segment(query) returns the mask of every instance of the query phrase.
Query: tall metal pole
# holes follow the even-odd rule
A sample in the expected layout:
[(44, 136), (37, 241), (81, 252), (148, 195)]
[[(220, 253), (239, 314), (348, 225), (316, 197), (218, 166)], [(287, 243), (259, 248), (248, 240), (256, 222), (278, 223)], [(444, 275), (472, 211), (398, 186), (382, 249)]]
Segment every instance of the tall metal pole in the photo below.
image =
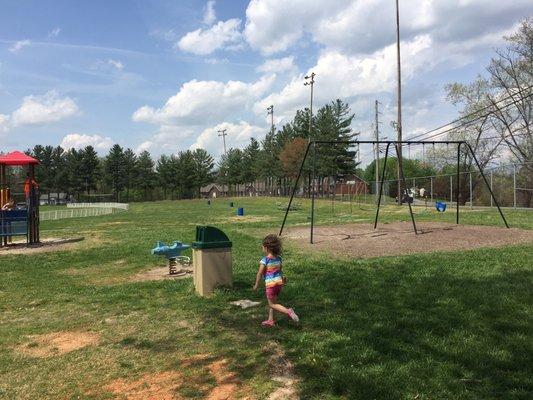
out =
[(313, 140), (312, 139), (312, 127), (313, 105), (313, 98), (314, 78), (316, 74), (313, 72), (309, 75), (305, 76), (305, 81), (304, 85), (306, 86), (310, 86), (310, 105), (309, 124), (309, 141)]
[(489, 190), (491, 198), (491, 202), (493, 198), (498, 209), (499, 213), (507, 228), (509, 228), (509, 226), (505, 217), (502, 211), (498, 202), (495, 197), (491, 187), (488, 182), (479, 163), (471, 146), (468, 142), (463, 142), (463, 144), (467, 147), (470, 152), (485, 183)]
[(312, 170), (312, 180), (313, 184), (311, 186), (312, 193), (311, 202), (311, 226), (310, 239), (310, 243), (313, 244), (314, 234), (314, 217), (315, 195), (315, 190), (314, 186), (315, 178), (316, 153), (316, 144), (317, 143), (313, 142), (313, 149)]
[(382, 193), (385, 176), (386, 167), (389, 149), (391, 143), (387, 143), (384, 160), (384, 166), (382, 170), (382, 174), (381, 178), (380, 183), (379, 193), (377, 206), (375, 219), (374, 224), (374, 229), (378, 228), (377, 227), (377, 223), (379, 215), (380, 207), (381, 203)]
[(311, 144), (312, 143), (308, 143), (307, 147), (306, 145), (306, 150), (303, 157), (298, 174), (295, 181), (291, 195), (285, 213), (282, 224), (280, 228), (279, 235), (280, 236), (282, 235), (283, 231), (292, 202), (296, 192), (297, 188), (305, 163)]
[[(401, 66), (400, 43), (400, 32), (399, 9), (399, 0), (396, 0), (396, 25), (397, 47), (397, 141), (402, 142), (402, 112), (401, 105), (402, 107), (401, 86)], [(397, 157), (398, 155), (397, 166), (398, 192), (397, 191), (398, 199), (398, 204), (401, 204), (401, 179), (402, 159), (402, 149), (401, 142), (397, 146)]]
[[(314, 78), (316, 74), (312, 71), (311, 74), (304, 77), (305, 83), (304, 81), (304, 86), (310, 86), (310, 103), (309, 126), (309, 135), (308, 142), (311, 143), (312, 137), (312, 128), (313, 106), (313, 100)], [(311, 186), (314, 190), (314, 177), (311, 183), (311, 173), (309, 170), (308, 183), (308, 196), (310, 196)]]
[(271, 117), (271, 131), (273, 134), (274, 130), (274, 105), (269, 105), (271, 106), (267, 107), (267, 115), (270, 115)]
[(226, 142), (225, 138), (227, 135), (226, 131), (228, 130), (225, 127), (224, 129), (218, 130), (218, 136), (223, 138), (224, 154), (227, 154), (226, 147)]
[(376, 199), (376, 203), (379, 196), (378, 181), (379, 183), (379, 111), (378, 109), (379, 105), (379, 101), (375, 99), (375, 139), (377, 143), (375, 143), (375, 183)]
[[(415, 221), (413, 212), (412, 210), (411, 201), (407, 200), (409, 211), (411, 218), (415, 235), (417, 235), (418, 234)], [(407, 188), (407, 186), (403, 169), (400, 170), (400, 175), (401, 179), (403, 182), (405, 187)], [(395, 146), (398, 157), (399, 155), (399, 143), (395, 145)]]

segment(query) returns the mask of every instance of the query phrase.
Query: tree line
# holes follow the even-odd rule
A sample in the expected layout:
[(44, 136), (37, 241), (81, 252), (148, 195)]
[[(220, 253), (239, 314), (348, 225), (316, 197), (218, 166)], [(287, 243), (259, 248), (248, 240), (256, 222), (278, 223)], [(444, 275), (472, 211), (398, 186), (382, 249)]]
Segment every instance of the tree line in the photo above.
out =
[[(137, 154), (131, 148), (124, 148), (117, 144), (113, 145), (105, 156), (100, 157), (92, 145), (79, 149), (37, 145), (25, 152), (41, 162), (36, 169), (36, 178), (39, 184), (41, 195), (51, 197), (58, 193), (63, 193), (80, 201), (102, 193), (112, 194), (115, 201), (140, 201), (164, 199), (187, 199), (199, 197), (201, 188), (215, 182), (226, 187), (230, 193), (238, 185), (251, 184), (259, 180), (263, 181), (272, 193), (279, 193), (287, 188), (294, 179), (309, 140), (349, 140), (358, 135), (350, 129), (354, 116), (347, 103), (337, 99), (319, 109), (311, 118), (309, 109), (298, 110), (292, 120), (278, 129), (272, 128), (261, 141), (251, 137), (249, 144), (244, 149), (232, 148), (216, 162), (213, 156), (203, 149), (181, 151), (176, 154), (162, 155), (155, 161), (147, 150)], [(317, 148), (316, 176), (340, 176), (356, 172), (355, 151), (350, 150), (348, 145), (339, 145), (329, 149)], [(305, 170), (306, 176), (310, 173), (308, 165)]]

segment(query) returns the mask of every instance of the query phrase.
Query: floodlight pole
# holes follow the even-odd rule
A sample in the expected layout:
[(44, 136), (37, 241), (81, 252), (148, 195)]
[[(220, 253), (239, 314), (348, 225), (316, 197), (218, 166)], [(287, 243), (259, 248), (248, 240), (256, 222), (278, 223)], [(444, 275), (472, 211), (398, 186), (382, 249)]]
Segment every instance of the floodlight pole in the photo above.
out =
[(227, 135), (226, 130), (227, 132), (227, 128), (222, 129), (217, 131), (219, 133), (218, 136), (223, 138), (224, 153), (225, 155), (227, 154), (226, 147), (226, 142), (225, 138)]
[(274, 130), (274, 105), (269, 105), (271, 106), (267, 107), (267, 115), (270, 115), (271, 117), (271, 131), (273, 134)]

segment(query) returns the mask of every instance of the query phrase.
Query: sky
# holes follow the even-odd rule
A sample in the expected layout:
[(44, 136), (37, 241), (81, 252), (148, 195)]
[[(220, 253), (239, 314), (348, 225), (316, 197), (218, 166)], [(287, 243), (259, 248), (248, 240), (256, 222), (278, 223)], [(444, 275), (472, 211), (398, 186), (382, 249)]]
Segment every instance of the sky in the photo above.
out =
[[(227, 147), (244, 147), (253, 136), (260, 141), (271, 126), (266, 107), (274, 104), (274, 121), (278, 127), (291, 120), (296, 110), (309, 106), (309, 87), (303, 85), (305, 75), (315, 71), (314, 110), (338, 97), (349, 103), (354, 114), (353, 128), (363, 140), (373, 138), (374, 102), (380, 100), (380, 136), (392, 139), (395, 134), (390, 122), (396, 119), (396, 44), (394, 0), (208, 0), (79, 0), (0, 0), (0, 151), (24, 150), (37, 144), (79, 148), (92, 144), (102, 156), (115, 142), (136, 151), (148, 150), (154, 157), (202, 147), (218, 158), (223, 152), (222, 141), (217, 132), (227, 128)], [(515, 31), (521, 20), (533, 14), (533, 3), (529, 0), (400, 0), (402, 69), (403, 121), (404, 137), (426, 131), (456, 118), (457, 110), (446, 101), (445, 84), (452, 82), (468, 83), (483, 73), (495, 49), (504, 46), (503, 37)], [(372, 150), (361, 148), (363, 162), (371, 156)]]

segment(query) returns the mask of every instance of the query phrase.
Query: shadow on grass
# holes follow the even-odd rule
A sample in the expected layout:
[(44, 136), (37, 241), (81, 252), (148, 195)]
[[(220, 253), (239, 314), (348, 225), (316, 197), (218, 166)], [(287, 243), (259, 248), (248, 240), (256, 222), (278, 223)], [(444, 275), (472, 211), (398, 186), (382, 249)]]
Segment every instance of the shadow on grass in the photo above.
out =
[[(347, 265), (338, 261), (302, 263), (291, 266), (293, 275), (280, 300), (295, 305), (302, 318), (301, 326), (295, 327), (281, 317), (277, 328), (265, 331), (258, 326), (260, 319), (249, 313), (221, 312), (218, 318), (221, 328), (234, 331), (242, 339), (243, 347), (227, 349), (228, 354), (238, 360), (244, 357), (243, 348), (260, 346), (269, 340), (276, 340), (283, 346), (295, 363), (300, 378), (302, 398), (398, 399), (477, 398), (511, 399), (527, 398), (533, 390), (533, 367), (531, 336), (531, 271), (523, 268), (524, 264), (505, 267), (507, 259), (527, 260), (527, 247), (514, 249), (497, 249), (465, 253), (452, 257), (448, 254), (361, 261)], [(258, 371), (248, 364), (241, 372), (247, 376)], [(237, 286), (241, 292), (245, 283), (239, 282)]]

